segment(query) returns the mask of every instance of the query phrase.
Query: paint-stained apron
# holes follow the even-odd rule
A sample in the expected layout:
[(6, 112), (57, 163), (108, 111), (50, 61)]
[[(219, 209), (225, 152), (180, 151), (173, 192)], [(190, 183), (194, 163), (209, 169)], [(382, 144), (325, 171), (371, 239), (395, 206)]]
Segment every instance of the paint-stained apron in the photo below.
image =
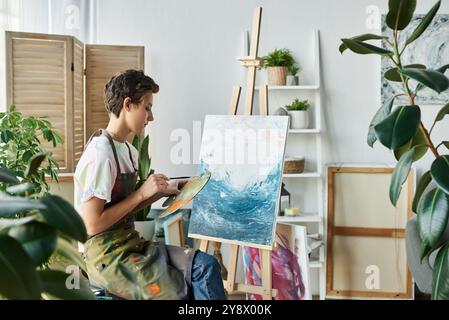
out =
[[(104, 232), (92, 236), (86, 241), (84, 256), (89, 277), (110, 292), (125, 299), (189, 299), (191, 295), (191, 275), (192, 263), (195, 251), (191, 249), (159, 244), (154, 244), (141, 238), (134, 227), (134, 214), (128, 214)], [(112, 138), (106, 130), (100, 129), (89, 139), (89, 143), (94, 135), (105, 135), (110, 143), (114, 156), (117, 168), (117, 175), (111, 197), (111, 202), (106, 204), (105, 208), (112, 206), (124, 199), (134, 191), (137, 178), (136, 168), (134, 173), (121, 173), (116, 150)], [(131, 149), (129, 153), (132, 162)]]

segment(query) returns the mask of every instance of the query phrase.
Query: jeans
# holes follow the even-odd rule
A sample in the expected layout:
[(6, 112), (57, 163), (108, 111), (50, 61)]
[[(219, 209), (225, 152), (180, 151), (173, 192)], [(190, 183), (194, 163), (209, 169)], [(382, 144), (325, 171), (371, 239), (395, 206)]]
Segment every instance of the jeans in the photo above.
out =
[(192, 283), (192, 292), (195, 300), (226, 300), (226, 295), (221, 276), (221, 268), (215, 257), (199, 251), (196, 252), (193, 261), (191, 285)]

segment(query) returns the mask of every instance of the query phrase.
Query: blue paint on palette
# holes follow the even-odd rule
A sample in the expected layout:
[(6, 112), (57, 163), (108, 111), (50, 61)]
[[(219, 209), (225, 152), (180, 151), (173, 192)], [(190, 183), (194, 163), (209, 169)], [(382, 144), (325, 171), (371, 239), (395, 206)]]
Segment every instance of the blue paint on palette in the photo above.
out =
[[(238, 241), (263, 245), (272, 245), (274, 219), (277, 211), (276, 195), (280, 189), (281, 178), (281, 164), (277, 164), (265, 175), (257, 177), (250, 181), (243, 187), (235, 188), (230, 181), (230, 173), (218, 177), (213, 173), (208, 183), (193, 201), (192, 210), (192, 218), (190, 222), (189, 233)], [(199, 171), (203, 172), (209, 169), (207, 164), (201, 162)]]

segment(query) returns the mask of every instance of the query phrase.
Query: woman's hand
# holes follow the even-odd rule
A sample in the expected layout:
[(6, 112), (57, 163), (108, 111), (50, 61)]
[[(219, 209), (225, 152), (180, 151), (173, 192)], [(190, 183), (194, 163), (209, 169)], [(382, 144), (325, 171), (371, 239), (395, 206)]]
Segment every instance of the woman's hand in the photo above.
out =
[(146, 200), (153, 196), (157, 195), (159, 193), (165, 194), (166, 191), (168, 186), (168, 177), (162, 174), (152, 174), (139, 189), (139, 191), (144, 200)]
[(177, 195), (182, 191), (180, 191), (189, 180), (187, 179), (175, 179), (168, 181), (168, 184), (167, 188), (163, 194), (167, 196), (173, 195)]

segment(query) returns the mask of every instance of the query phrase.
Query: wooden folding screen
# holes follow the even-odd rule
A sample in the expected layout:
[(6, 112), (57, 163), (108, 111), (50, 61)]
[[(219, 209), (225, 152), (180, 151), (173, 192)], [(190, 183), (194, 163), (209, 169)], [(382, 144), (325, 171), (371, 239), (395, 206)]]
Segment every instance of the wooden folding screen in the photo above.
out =
[(139, 46), (120, 46), (98, 45), (86, 45), (86, 133), (89, 137), (93, 132), (99, 128), (104, 128), (108, 122), (108, 115), (104, 107), (104, 98), (103, 94), (104, 86), (111, 77), (118, 71), (129, 69), (144, 69), (144, 48)]
[(126, 69), (144, 69), (144, 47), (138, 46), (127, 46), (85, 45), (77, 39), (71, 36), (15, 32), (6, 32), (7, 96), (8, 107), (13, 104), (25, 116), (44, 116), (53, 124), (64, 140), (64, 144), (55, 148), (50, 143), (44, 143), (45, 148), (51, 152), (58, 163), (62, 172), (70, 173), (74, 171), (82, 152), (86, 141), (92, 132), (101, 127), (106, 127), (108, 120), (108, 115), (104, 107), (103, 94), (104, 86), (111, 76)]

